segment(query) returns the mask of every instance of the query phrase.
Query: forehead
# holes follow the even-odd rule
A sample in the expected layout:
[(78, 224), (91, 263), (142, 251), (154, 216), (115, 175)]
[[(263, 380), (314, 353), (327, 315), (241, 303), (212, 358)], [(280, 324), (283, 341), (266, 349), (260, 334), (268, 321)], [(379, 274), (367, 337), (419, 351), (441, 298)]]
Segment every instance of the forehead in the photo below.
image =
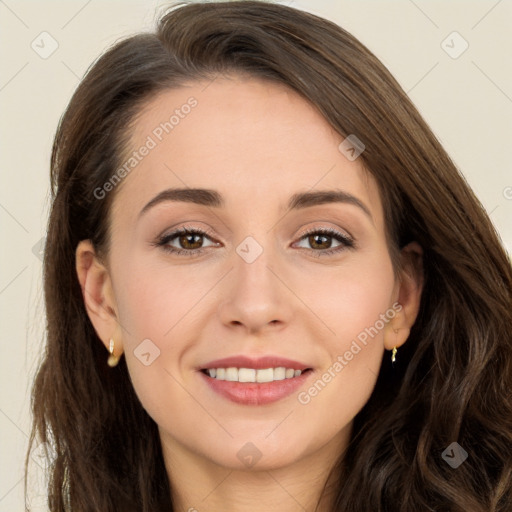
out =
[(129, 205), (129, 212), (138, 211), (157, 194), (167, 188), (205, 188), (219, 191), (225, 199), (225, 207), (249, 212), (259, 208), (283, 210), (292, 194), (309, 190), (341, 189), (357, 197), (367, 205), (376, 221), (382, 221), (381, 203), (375, 181), (364, 169), (360, 159), (350, 161), (338, 148), (344, 137), (335, 132), (314, 106), (288, 87), (268, 81), (234, 76), (217, 78), (212, 81), (193, 82), (182, 87), (165, 91), (150, 100), (141, 111), (132, 125), (130, 152), (125, 157), (125, 163), (133, 151), (138, 153), (136, 163), (121, 183), (115, 201)]

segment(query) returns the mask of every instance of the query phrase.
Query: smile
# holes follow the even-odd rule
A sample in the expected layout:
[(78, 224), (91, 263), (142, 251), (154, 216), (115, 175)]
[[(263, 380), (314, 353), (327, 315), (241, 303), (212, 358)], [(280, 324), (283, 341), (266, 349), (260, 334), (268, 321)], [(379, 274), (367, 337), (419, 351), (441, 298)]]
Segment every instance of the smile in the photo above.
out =
[(238, 382), (263, 383), (283, 380), (298, 377), (302, 374), (302, 370), (297, 370), (290, 368), (281, 367), (260, 369), (250, 368), (239, 368), (233, 367), (223, 368), (216, 368), (204, 369), (203, 372), (208, 374), (212, 378), (224, 381)]

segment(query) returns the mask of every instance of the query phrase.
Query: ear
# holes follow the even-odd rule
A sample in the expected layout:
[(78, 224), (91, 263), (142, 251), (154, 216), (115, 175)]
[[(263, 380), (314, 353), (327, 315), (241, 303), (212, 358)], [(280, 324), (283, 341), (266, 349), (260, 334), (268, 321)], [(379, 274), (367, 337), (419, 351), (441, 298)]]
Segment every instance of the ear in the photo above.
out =
[(90, 240), (83, 240), (78, 245), (76, 252), (76, 268), (84, 302), (90, 320), (98, 336), (109, 352), (110, 339), (114, 338), (114, 355), (120, 357), (123, 352), (122, 334), (118, 320), (118, 315), (110, 276), (107, 268), (98, 258), (93, 245)]
[(418, 314), (420, 305), (424, 279), (423, 276), (423, 251), (420, 245), (416, 242), (411, 242), (402, 249), (400, 255), (402, 266), (399, 278), (395, 286), (394, 295), (395, 300), (393, 309), (396, 313), (386, 326), (384, 334), (384, 342), (386, 350), (391, 350), (395, 347), (400, 347), (407, 339)]

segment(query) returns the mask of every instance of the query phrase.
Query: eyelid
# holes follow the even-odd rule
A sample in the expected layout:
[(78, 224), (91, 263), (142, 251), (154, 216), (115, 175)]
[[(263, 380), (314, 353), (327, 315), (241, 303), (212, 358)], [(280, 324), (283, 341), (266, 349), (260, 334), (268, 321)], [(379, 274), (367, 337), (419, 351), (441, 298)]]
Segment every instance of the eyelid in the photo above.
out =
[[(195, 226), (183, 225), (168, 232), (164, 232), (163, 234), (158, 236), (156, 241), (152, 245), (160, 246), (165, 250), (168, 243), (175, 238), (188, 234), (199, 235), (212, 241), (214, 245), (220, 243), (214, 238), (213, 231), (209, 228), (202, 228)], [(171, 249), (167, 249), (168, 252), (177, 252), (181, 251), (193, 254), (197, 252), (201, 252), (207, 248), (205, 246), (198, 249), (179, 249), (174, 247)]]
[(159, 239), (167, 238), (171, 236), (175, 236), (184, 232), (189, 232), (201, 234), (209, 237), (214, 239), (214, 232), (210, 228), (206, 228), (195, 226), (185, 224), (172, 229), (169, 231), (166, 230), (156, 238)]
[(355, 240), (348, 232), (344, 232), (336, 228), (326, 226), (322, 225), (323, 226), (316, 226), (309, 228), (305, 230), (300, 233), (299, 238), (302, 238), (307, 235), (315, 233), (319, 233), (334, 234), (338, 235), (343, 238), (350, 240)]
[(309, 235), (316, 234), (324, 235), (337, 240), (340, 244), (339, 246), (330, 248), (323, 250), (318, 250), (303, 248), (301, 248), (306, 250), (312, 255), (316, 257), (327, 256), (340, 253), (345, 250), (350, 249), (356, 249), (357, 247), (355, 239), (350, 235), (344, 233), (334, 228), (323, 226), (318, 227), (313, 227), (306, 230), (300, 234), (296, 243), (300, 242)]
[[(185, 234), (196, 234), (211, 240), (214, 245), (219, 243), (215, 238), (210, 228), (200, 228), (196, 226), (183, 225), (159, 236), (156, 242), (151, 244), (171, 254), (178, 255), (182, 254), (191, 257), (198, 256), (208, 249), (208, 247), (203, 247), (196, 249), (183, 249), (167, 246), (170, 240)], [(305, 248), (299, 248), (307, 251), (312, 255), (316, 257), (327, 256), (349, 249), (356, 249), (357, 246), (353, 237), (334, 228), (322, 226), (312, 227), (302, 232), (294, 243), (299, 242), (310, 234), (322, 234), (337, 240), (342, 245), (335, 247), (322, 250), (318, 250)]]

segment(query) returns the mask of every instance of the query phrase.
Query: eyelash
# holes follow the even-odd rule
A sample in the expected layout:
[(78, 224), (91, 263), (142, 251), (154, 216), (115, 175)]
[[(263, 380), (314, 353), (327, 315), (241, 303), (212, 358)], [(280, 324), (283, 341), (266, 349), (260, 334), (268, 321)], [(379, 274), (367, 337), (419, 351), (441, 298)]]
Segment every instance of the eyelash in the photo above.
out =
[[(183, 255), (187, 257), (193, 257), (201, 255), (207, 248), (202, 248), (189, 250), (185, 249), (178, 249), (166, 245), (172, 240), (177, 237), (191, 234), (209, 238), (211, 241), (212, 236), (210, 232), (197, 228), (184, 227), (162, 236), (152, 245), (162, 248), (164, 251), (178, 256)], [(300, 240), (312, 234), (317, 234), (326, 235), (333, 238), (342, 243), (340, 246), (324, 250), (306, 249), (310, 251), (314, 257), (328, 256), (342, 251), (346, 249), (352, 249), (356, 248), (355, 240), (335, 230), (328, 228), (313, 228), (301, 234)]]

